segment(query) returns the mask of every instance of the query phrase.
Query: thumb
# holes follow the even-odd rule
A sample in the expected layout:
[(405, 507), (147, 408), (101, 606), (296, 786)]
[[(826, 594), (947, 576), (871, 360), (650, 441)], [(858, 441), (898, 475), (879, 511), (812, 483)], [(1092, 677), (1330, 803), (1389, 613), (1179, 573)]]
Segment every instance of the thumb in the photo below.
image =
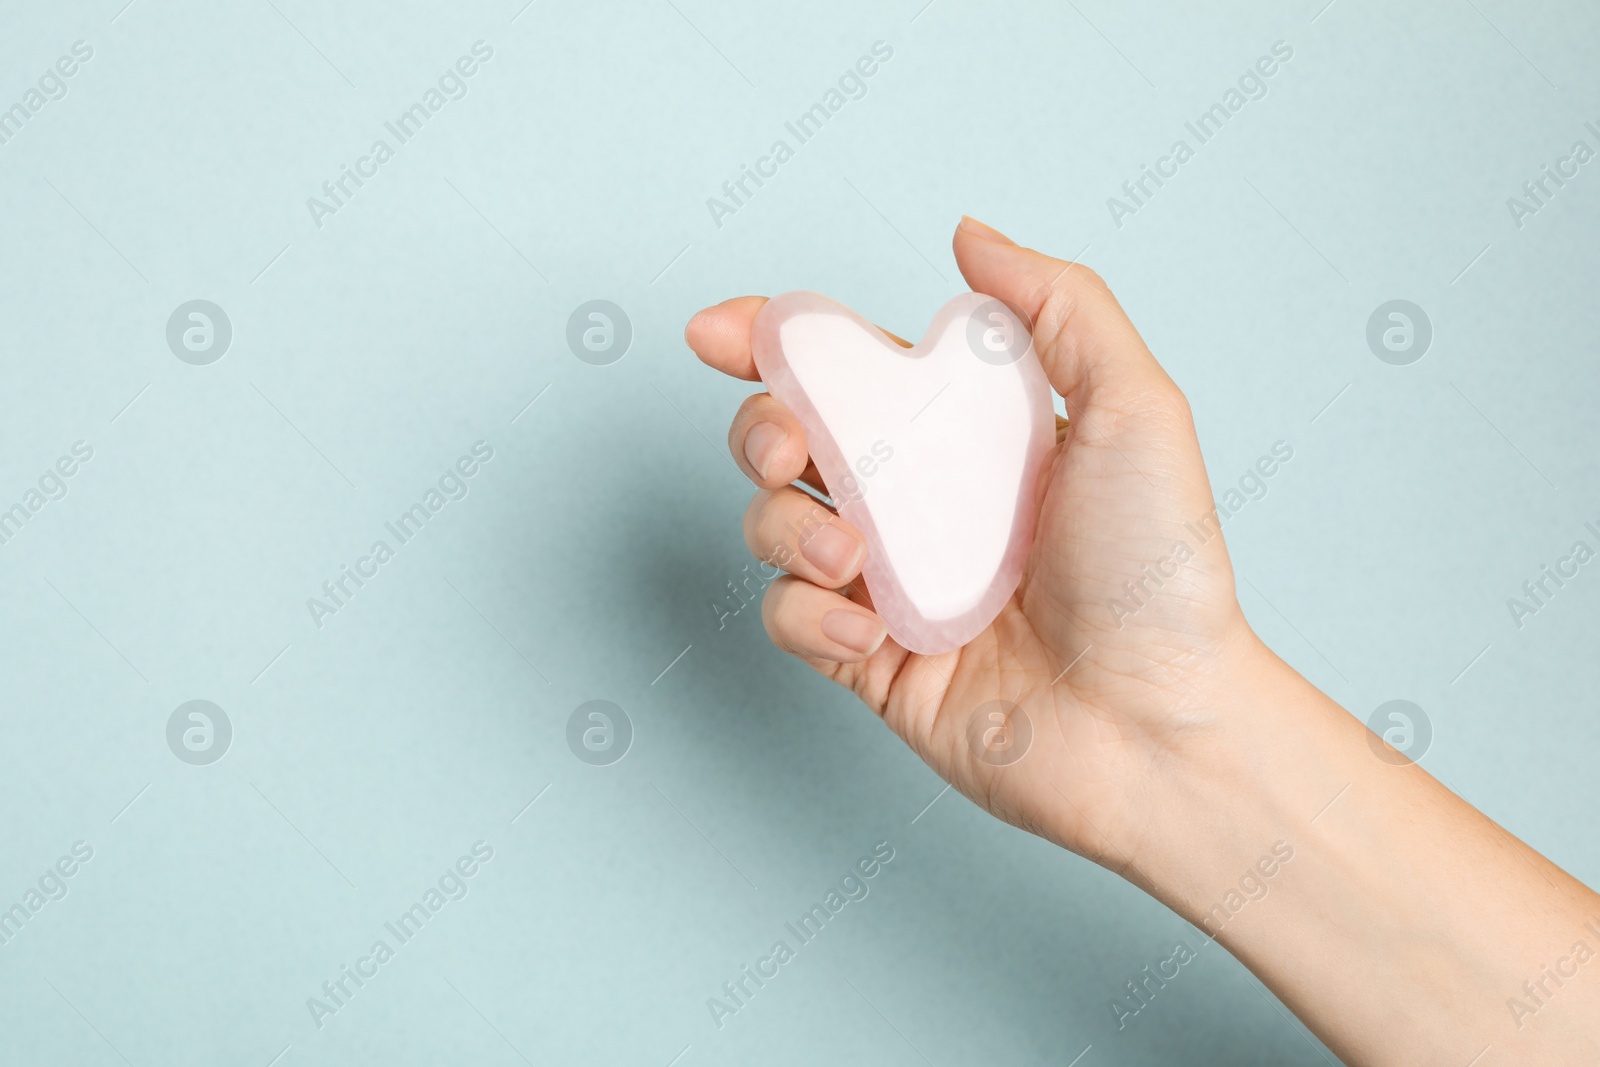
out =
[(1033, 330), (1035, 349), (1054, 389), (1068, 401), (1070, 415), (1092, 404), (1126, 411), (1143, 407), (1151, 401), (1178, 395), (1178, 389), (1153, 357), (1104, 281), (1088, 267), (1017, 245), (997, 231), (964, 215), (953, 237), (953, 250), (960, 270), (973, 291), (998, 298), (1023, 315)]

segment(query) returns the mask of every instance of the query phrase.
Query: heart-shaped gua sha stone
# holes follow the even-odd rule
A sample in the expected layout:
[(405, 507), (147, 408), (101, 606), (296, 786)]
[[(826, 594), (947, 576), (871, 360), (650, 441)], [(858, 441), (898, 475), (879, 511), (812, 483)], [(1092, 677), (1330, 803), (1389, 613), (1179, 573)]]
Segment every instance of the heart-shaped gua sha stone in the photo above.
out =
[(921, 341), (907, 349), (849, 308), (814, 292), (790, 292), (769, 300), (755, 319), (752, 342), (756, 365), (771, 394), (795, 413), (805, 430), (811, 455), (841, 515), (864, 533), (869, 545), (863, 573), (875, 607), (894, 639), (911, 652), (931, 655), (959, 648), (989, 626), (1019, 584), (1037, 520), (1039, 476), (1056, 437), (1051, 392), (1026, 323), (1001, 301), (974, 292), (955, 297), (937, 313)]

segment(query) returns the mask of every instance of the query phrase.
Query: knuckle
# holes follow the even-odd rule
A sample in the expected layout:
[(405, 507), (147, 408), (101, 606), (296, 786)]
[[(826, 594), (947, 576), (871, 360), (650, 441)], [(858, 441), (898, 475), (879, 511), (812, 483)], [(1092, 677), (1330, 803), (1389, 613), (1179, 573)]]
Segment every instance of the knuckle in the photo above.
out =
[(736, 421), (743, 422), (753, 421), (771, 401), (770, 394), (764, 392), (748, 395), (741, 404), (736, 416)]
[(797, 558), (799, 546), (819, 528), (831, 520), (833, 515), (787, 485), (776, 490), (764, 490), (754, 496), (745, 512), (744, 531), (747, 544), (752, 553), (768, 565), (787, 570)]
[(1080, 263), (1074, 262), (1068, 264), (1049, 284), (1045, 299), (1059, 301), (1069, 308), (1093, 299), (1103, 299), (1111, 296), (1110, 287), (1103, 277), (1092, 268)]
[(1097, 295), (1110, 295), (1111, 290), (1104, 277), (1091, 267), (1080, 263), (1073, 263), (1061, 276), (1058, 283), (1068, 287), (1074, 287), (1082, 293), (1091, 293)]
[(771, 583), (762, 596), (761, 613), (764, 628), (773, 644), (786, 651), (791, 651), (783, 635), (782, 615), (785, 604), (789, 601), (798, 580), (789, 575), (783, 575)]
[(1189, 399), (1179, 386), (1167, 377), (1150, 390), (1147, 401), (1148, 409), (1154, 414), (1165, 418), (1178, 427), (1192, 427), (1194, 422), (1192, 409)]
[(1186, 393), (1175, 385), (1171, 391), (1170, 403), (1175, 414), (1186, 424), (1192, 426), (1194, 421), (1192, 405)]
[(1034, 328), (1036, 338), (1042, 333), (1053, 338), (1059, 336), (1081, 307), (1116, 303), (1109, 286), (1102, 276), (1093, 269), (1081, 263), (1069, 262), (1052, 279), (1041, 279), (1030, 299), (1034, 307), (1040, 308)]
[(769, 509), (769, 504), (775, 494), (773, 490), (760, 490), (753, 495), (745, 510), (742, 520), (742, 528), (747, 543), (755, 554), (761, 555), (760, 545), (767, 525), (766, 515)]

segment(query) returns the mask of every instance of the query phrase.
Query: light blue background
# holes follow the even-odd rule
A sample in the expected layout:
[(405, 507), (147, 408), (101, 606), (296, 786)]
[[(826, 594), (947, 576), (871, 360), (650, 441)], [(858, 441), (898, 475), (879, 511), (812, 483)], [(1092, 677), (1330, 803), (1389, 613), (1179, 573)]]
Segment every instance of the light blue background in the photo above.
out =
[[(1109, 874), (984, 816), (942, 784), (851, 698), (769, 648), (754, 607), (718, 625), (712, 605), (748, 561), (738, 523), (750, 490), (724, 454), (725, 423), (748, 388), (706, 371), (681, 344), (694, 309), (732, 294), (816, 288), (909, 336), (961, 285), (947, 242), (961, 212), (1103, 272), (1192, 402), (1218, 493), (1281, 439), (1295, 456), (1227, 529), (1247, 613), (1273, 646), (1362, 718), (1390, 698), (1415, 700), (1433, 723), (1424, 766), (1582, 879), (1600, 883), (1594, 643), (1600, 564), (1592, 564), (1519, 630), (1505, 602), (1600, 518), (1594, 435), (1600, 163), (1592, 163), (1519, 229), (1505, 202), (1600, 119), (1591, 5), (1472, 2), (933, 4), (491, 3), (97, 0), (0, 15), (0, 108), (11, 105), (80, 38), (95, 55), (0, 153), (0, 507), (16, 502), (79, 439), (95, 456), (0, 552), (0, 908), (81, 839), (95, 855), (0, 953), (0, 1060), (86, 1064), (681, 1063), (1315, 1064), (1326, 1056), (1239, 965), (1210, 947), (1119, 1033), (1108, 1002), (1192, 929)], [(720, 1031), (705, 1004), (879, 840), (896, 851), (870, 888)], [(480, 438), (495, 459), (321, 630), (304, 604)], [(480, 838), (495, 858), (321, 1030), (305, 1003)], [(480, 38), (494, 59), (334, 216), (315, 227), (305, 204)], [(868, 86), (720, 229), (705, 204), (880, 39), (895, 50)], [(1295, 56), (1147, 205), (1115, 226), (1106, 204), (1279, 39)], [(567, 749), (567, 717), (591, 698), (623, 706), (637, 735), (621, 763), (592, 768)], [(620, 363), (591, 367), (566, 348), (568, 314), (596, 297), (625, 307), (636, 335)], [(1397, 368), (1367, 350), (1367, 316), (1394, 297), (1418, 302), (1436, 329), (1425, 359)], [(236, 734), (220, 763), (189, 767), (166, 747), (168, 715), (195, 697), (224, 707)], [(219, 363), (191, 367), (166, 347), (167, 316), (196, 297), (224, 307), (235, 337)]]

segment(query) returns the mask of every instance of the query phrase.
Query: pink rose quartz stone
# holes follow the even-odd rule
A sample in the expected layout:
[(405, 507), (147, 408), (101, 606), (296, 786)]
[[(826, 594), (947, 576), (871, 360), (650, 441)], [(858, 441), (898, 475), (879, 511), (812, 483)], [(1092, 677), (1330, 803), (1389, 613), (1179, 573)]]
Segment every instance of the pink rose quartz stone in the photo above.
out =
[(931, 655), (959, 649), (989, 626), (1019, 585), (1037, 522), (1040, 477), (1056, 437), (1051, 391), (1025, 322), (1002, 302), (975, 292), (960, 295), (941, 307), (920, 342), (906, 349), (854, 311), (820, 294), (799, 291), (771, 299), (754, 320), (754, 360), (771, 394), (796, 414), (807, 434), (808, 447), (838, 512), (866, 536), (865, 585), (892, 638), (912, 653)]

